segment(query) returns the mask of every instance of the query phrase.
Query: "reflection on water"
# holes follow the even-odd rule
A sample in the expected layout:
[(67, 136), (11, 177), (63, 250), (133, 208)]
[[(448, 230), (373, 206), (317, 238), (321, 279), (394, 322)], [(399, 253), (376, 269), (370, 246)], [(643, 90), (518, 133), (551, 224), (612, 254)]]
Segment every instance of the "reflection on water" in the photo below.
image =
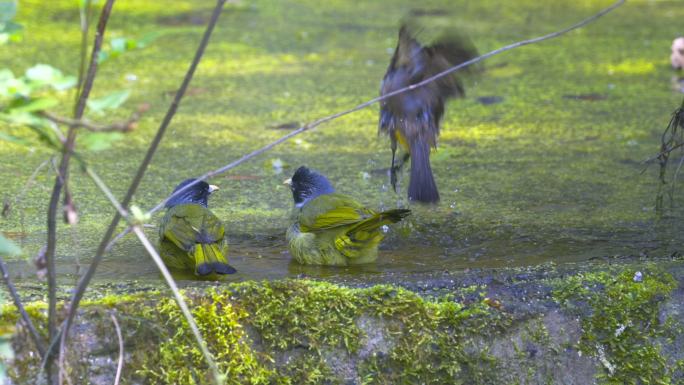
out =
[[(657, 225), (651, 223), (625, 231), (603, 233), (588, 229), (584, 231), (574, 229), (565, 231), (561, 236), (556, 232), (550, 234), (503, 234), (499, 232), (496, 237), (460, 240), (456, 246), (450, 239), (442, 244), (430, 241), (416, 242), (416, 237), (390, 232), (381, 247), (378, 259), (375, 263), (345, 267), (307, 266), (299, 264), (291, 259), (283, 236), (274, 235), (255, 239), (231, 239), (230, 264), (238, 270), (237, 274), (225, 276), (224, 282), (302, 277), (342, 280), (350, 277), (372, 280), (373, 275), (399, 273), (424, 273), (461, 270), (471, 268), (513, 267), (539, 264), (551, 261), (559, 263), (583, 261), (598, 257), (637, 255), (644, 257), (666, 255), (676, 250), (680, 244), (679, 234), (666, 218)], [(162, 279), (154, 264), (136, 238), (129, 235), (118, 243), (100, 265), (96, 280), (110, 282), (123, 279), (146, 281)], [(75, 254), (58, 254), (58, 274), (62, 283), (73, 284), (86, 268), (89, 258), (85, 253), (93, 249), (72, 249)], [(15, 260), (8, 263), (17, 281), (34, 280), (35, 268), (31, 261)], [(30, 248), (30, 243), (39, 241), (42, 237), (26, 236), (21, 239), (25, 247)], [(193, 284), (180, 278), (181, 286)], [(154, 237), (153, 231), (148, 231), (150, 237)]]

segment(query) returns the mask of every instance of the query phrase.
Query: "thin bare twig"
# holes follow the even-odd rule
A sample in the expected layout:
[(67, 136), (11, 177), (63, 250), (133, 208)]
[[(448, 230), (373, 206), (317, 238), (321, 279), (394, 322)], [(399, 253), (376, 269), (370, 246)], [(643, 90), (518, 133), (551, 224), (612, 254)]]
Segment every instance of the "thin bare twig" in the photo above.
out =
[[(206, 344), (189, 309), (169, 271), (156, 250), (142, 230), (141, 225), (137, 224), (130, 227), (143, 245), (154, 261), (162, 275), (171, 289), (181, 310), (187, 321), (207, 362), (217, 384), (221, 383), (220, 375), (218, 369)], [(102, 180), (92, 168), (86, 166), (86, 171), (90, 177), (104, 194), (122, 217), (127, 218), (129, 213), (123, 208), (109, 188)], [(121, 339), (121, 350), (123, 353), (123, 343)], [(119, 334), (119, 338), (121, 338), (120, 330), (116, 330)], [(119, 366), (123, 365), (123, 361), (119, 361)]]
[(62, 342), (60, 346), (60, 353), (58, 361), (59, 369), (59, 373), (58, 384), (61, 385), (65, 382), (62, 381), (66, 380), (67, 385), (72, 385), (71, 378), (67, 375), (66, 364), (65, 344)]
[(42, 111), (40, 115), (53, 122), (66, 125), (72, 127), (81, 127), (93, 132), (128, 132), (134, 129), (140, 117), (140, 111), (134, 111), (126, 121), (113, 123), (104, 125), (95, 123), (87, 119), (81, 119), (77, 120), (59, 116), (47, 111)]
[(475, 64), (495, 55), (520, 47), (536, 43), (558, 37), (583, 26), (603, 16), (623, 4), (626, 0), (620, 0), (609, 7), (567, 28), (535, 38), (521, 41), (510, 44), (454, 66), (420, 82), (394, 91), (379, 97), (375, 98), (344, 111), (321, 118), (313, 122), (307, 124), (268, 144), (263, 147), (248, 154), (224, 166), (198, 177), (196, 181), (188, 184), (173, 193), (154, 207), (148, 213), (150, 215), (162, 209), (167, 201), (178, 195), (195, 184), (214, 176), (221, 174), (263, 153), (295, 136), (312, 129), (322, 124), (365, 108), (378, 102), (385, 100), (398, 94), (406, 92), (423, 86), (468, 66)]
[(90, 26), (90, 21), (92, 18), (92, 0), (86, 0), (79, 8), (79, 13), (81, 33), (81, 40), (80, 59), (77, 83), (74, 102), (74, 114), (76, 114), (76, 107), (80, 98), (80, 92), (82, 88), (84, 75), (86, 71), (87, 57), (88, 37)]
[[(56, 335), (56, 283), (55, 260), (56, 238), (56, 216), (59, 200), (69, 167), (69, 162), (74, 149), (76, 133), (76, 127), (71, 126), (68, 131), (67, 138), (63, 148), (63, 152), (59, 167), (59, 171), (55, 181), (49, 204), (47, 216), (47, 225), (48, 229), (46, 253), (48, 276), (48, 299), (49, 303), (48, 314), (48, 321), (49, 339), (53, 340)], [(97, 57), (101, 48), (104, 34), (114, 0), (108, 0), (101, 12), (93, 47), (89, 66), (75, 110), (74, 118), (78, 121), (82, 118), (86, 103), (93, 85), (97, 68)], [(47, 364), (48, 382), (51, 382), (52, 350), (47, 352)]]
[[(224, 4), (226, 0), (217, 0), (216, 5), (196, 53), (180, 87), (161, 124), (124, 198), (121, 203), (121, 207), (127, 207), (130, 203), (134, 194), (142, 179), (166, 130), (177, 110), (205, 50)], [(121, 214), (117, 211), (99, 245), (88, 269), (80, 280), (71, 300), (68, 313), (62, 330), (64, 334), (68, 334), (69, 329), (81, 300), (105, 252), (109, 248), (111, 239), (121, 218)], [(210, 360), (211, 356), (206, 358)]]
[[(678, 143), (678, 144), (666, 149), (651, 157), (643, 161), (642, 164), (647, 164), (652, 162), (658, 159), (662, 156), (668, 154), (669, 154), (676, 149), (680, 148), (684, 146), (684, 142), (680, 143)], [(647, 168), (647, 167), (641, 172), (643, 173)]]
[[(659, 171), (658, 176), (659, 182), (656, 194), (655, 212), (658, 218), (662, 218), (664, 210), (664, 187), (667, 183), (666, 176), (670, 157), (674, 150), (683, 148), (684, 144), (684, 99), (681, 106), (674, 111), (668, 124), (661, 136), (660, 152), (656, 155), (643, 161), (644, 166), (641, 172), (643, 174), (647, 169), (649, 165), (652, 161), (657, 160), (659, 165)], [(674, 201), (674, 195), (678, 177), (684, 161), (684, 157), (682, 157), (672, 177), (672, 182), (669, 190), (670, 204), (673, 205)]]
[[(221, 383), (221, 379), (218, 368), (211, 355), (192, 315), (170, 273), (156, 250), (144, 233), (140, 224), (133, 224), (131, 228), (154, 261), (172, 291), (179, 306), (192, 330), (194, 336), (211, 370), (217, 385)], [(105, 195), (120, 215), (124, 218), (128, 218), (128, 213), (118, 201), (114, 195), (108, 187), (94, 170), (88, 166), (84, 166), (88, 175)], [(62, 334), (62, 340), (64, 340), (64, 334)]]
[[(19, 205), (25, 196), (31, 186), (35, 181), (38, 174), (51, 160), (48, 158), (39, 164), (34, 170), (22, 188), (19, 193), (14, 199), (13, 206), (19, 206)], [(6, 215), (4, 211), (2, 216), (9, 217), (9, 211)], [(21, 221), (23, 225), (23, 217)]]
[(86, 172), (89, 177), (93, 180), (96, 185), (105, 195), (120, 215), (124, 218), (128, 218), (128, 213), (124, 207), (120, 204), (114, 195), (104, 182), (94, 170), (88, 166), (84, 166)]
[(679, 161), (678, 165), (673, 175), (672, 180), (672, 185), (670, 191), (670, 199), (673, 200), (674, 198), (675, 190), (678, 177), (683, 165), (684, 165), (684, 156), (682, 156)]
[(1, 272), (6, 285), (8, 288), (11, 296), (16, 307), (19, 312), (24, 323), (28, 330), (32, 340), (38, 351), (41, 358), (45, 357), (45, 349), (44, 342), (33, 324), (24, 307), (20, 297), (9, 275), (9, 273), (3, 259), (0, 256), (0, 272)]
[[(58, 335), (51, 341), (46, 350), (46, 354), (41, 362), (40, 369), (37, 376), (35, 377), (38, 379), (42, 378), (42, 376), (48, 364), (48, 352), (53, 352), (56, 347), (58, 342), (60, 342), (61, 331), (61, 327), (59, 331), (58, 329)], [(63, 328), (65, 321), (63, 321), (61, 325), (62, 329)]]
[(54, 133), (57, 138), (57, 139), (62, 146), (66, 143), (67, 139), (66, 137), (59, 127), (55, 124), (47, 124), (46, 126)]
[[(128, 226), (121, 232), (109, 242), (105, 249), (105, 253), (108, 253), (119, 240), (125, 236), (132, 232), (132, 226)], [(143, 224), (144, 229), (145, 228), (156, 228), (158, 227), (154, 225), (145, 223), (147, 224)]]
[(117, 242), (132, 231), (132, 227), (128, 226), (130, 227), (126, 227), (123, 231), (118, 234), (109, 242), (105, 248), (104, 252), (107, 253), (110, 251)]
[(133, 231), (139, 239), (155, 263), (170, 287), (179, 306), (189, 325), (191, 330), (212, 373), (216, 385), (220, 385), (222, 382), (218, 368), (210, 352), (188, 307), (172, 277), (156, 250), (149, 241), (140, 226), (133, 226)]
[(119, 344), (119, 356), (116, 375), (114, 381), (114, 385), (118, 385), (120, 380), (124, 362), (124, 343), (121, 330), (117, 320), (114, 314), (110, 312), (110, 316), (114, 324)]
[(64, 368), (65, 364), (66, 346), (66, 341), (63, 334), (61, 334), (59, 349), (58, 362), (58, 385), (63, 385), (63, 379), (67, 376)]
[[(188, 322), (200, 348), (213, 374), (217, 384), (221, 384), (218, 368), (206, 346), (204, 341), (191, 313), (182, 297), (176, 284), (155, 248), (152, 245), (139, 224), (134, 224), (131, 228), (152, 258), (165, 279), (174, 295), (177, 302)], [(116, 209), (120, 216), (124, 218), (128, 218), (128, 213), (117, 200), (109, 188), (91, 168), (86, 166), (86, 172), (96, 185), (105, 195)]]
[[(25, 212), (24, 208), (21, 204), (30, 187), (35, 181), (40, 170), (47, 166), (53, 158), (48, 158), (39, 165), (32, 173), (23, 187), (19, 194), (15, 197), (14, 201), (13, 206), (18, 208), (19, 212), (20, 227), (22, 232), (25, 232)], [(8, 218), (11, 214), (12, 208), (11, 206), (7, 207), (7, 211), (3, 210), (3, 216)]]

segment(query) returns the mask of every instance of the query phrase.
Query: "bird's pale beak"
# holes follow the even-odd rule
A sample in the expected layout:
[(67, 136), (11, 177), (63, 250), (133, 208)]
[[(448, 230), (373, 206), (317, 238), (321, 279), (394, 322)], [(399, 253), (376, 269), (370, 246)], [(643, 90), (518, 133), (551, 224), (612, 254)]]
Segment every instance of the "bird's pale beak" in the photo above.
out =
[(283, 181), (284, 186), (285, 185), (291, 186), (292, 184), (292, 180), (293, 179), (289, 178)]
[(220, 189), (217, 185), (209, 185), (209, 192), (210, 194)]

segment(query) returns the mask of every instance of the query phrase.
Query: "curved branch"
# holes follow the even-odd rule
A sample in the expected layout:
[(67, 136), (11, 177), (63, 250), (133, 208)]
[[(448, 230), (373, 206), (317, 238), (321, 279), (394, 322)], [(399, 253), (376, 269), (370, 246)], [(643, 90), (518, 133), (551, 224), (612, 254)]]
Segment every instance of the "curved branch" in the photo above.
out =
[[(56, 315), (56, 277), (55, 252), (57, 240), (56, 235), (56, 220), (57, 208), (62, 190), (66, 182), (70, 159), (74, 149), (76, 134), (75, 127), (70, 127), (67, 134), (67, 138), (64, 144), (62, 156), (49, 203), (47, 215), (47, 235), (46, 256), (48, 276), (48, 331), (49, 339), (53, 340), (57, 335)], [(97, 68), (97, 57), (101, 48), (108, 20), (115, 0), (108, 0), (101, 12), (91, 56), (90, 63), (76, 107), (75, 114), (75, 119), (81, 119), (85, 108), (86, 103), (93, 85)], [(48, 349), (46, 355), (48, 382), (52, 382), (51, 373), (54, 353), (52, 349)]]
[(121, 330), (117, 320), (113, 312), (109, 314), (113, 322), (117, 336), (119, 344), (119, 355), (117, 369), (115, 378), (114, 385), (118, 385), (121, 377), (124, 361), (124, 343)]
[[(176, 112), (208, 44), (210, 38), (226, 0), (217, 0), (211, 17), (194, 57), (176, 94), (140, 166), (124, 198), (121, 203), (121, 207), (127, 207), (130, 203), (135, 192), (141, 181), (165, 133), (167, 128)], [(106, 251), (110, 247), (110, 241), (122, 216), (119, 211), (117, 211), (105, 233), (87, 270), (80, 280), (72, 297), (67, 316), (62, 330), (66, 338), (81, 300), (94, 274)], [(219, 381), (218, 370), (212, 370), (217, 385)], [(206, 357), (211, 369), (215, 369), (215, 364), (211, 363), (211, 355)], [(202, 349), (206, 349), (205, 345)]]
[(10, 278), (8, 270), (2, 258), (0, 258), (0, 272), (2, 275), (6, 285), (8, 287), (10, 294), (17, 309), (20, 314), (23, 321), (28, 330), (31, 337), (40, 355), (41, 359), (45, 356), (45, 347), (42, 339), (32, 322), (26, 311), (15, 287)]
[(136, 126), (136, 124), (140, 118), (140, 111), (134, 111), (126, 121), (113, 123), (105, 125), (92, 122), (87, 119), (72, 119), (59, 116), (47, 111), (42, 111), (40, 115), (55, 123), (66, 125), (70, 127), (78, 128), (82, 127), (92, 132), (128, 132), (133, 130)]

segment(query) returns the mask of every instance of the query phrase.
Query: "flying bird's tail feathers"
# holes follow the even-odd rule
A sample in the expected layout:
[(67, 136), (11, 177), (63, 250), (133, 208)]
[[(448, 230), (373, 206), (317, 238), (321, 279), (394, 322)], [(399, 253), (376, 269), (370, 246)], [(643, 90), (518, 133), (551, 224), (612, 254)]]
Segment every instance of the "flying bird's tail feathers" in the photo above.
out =
[(411, 166), (410, 179), (408, 191), (409, 200), (425, 203), (437, 203), (440, 198), (431, 168), (430, 161), (430, 144), (419, 138), (412, 142), (410, 146), (411, 160)]

